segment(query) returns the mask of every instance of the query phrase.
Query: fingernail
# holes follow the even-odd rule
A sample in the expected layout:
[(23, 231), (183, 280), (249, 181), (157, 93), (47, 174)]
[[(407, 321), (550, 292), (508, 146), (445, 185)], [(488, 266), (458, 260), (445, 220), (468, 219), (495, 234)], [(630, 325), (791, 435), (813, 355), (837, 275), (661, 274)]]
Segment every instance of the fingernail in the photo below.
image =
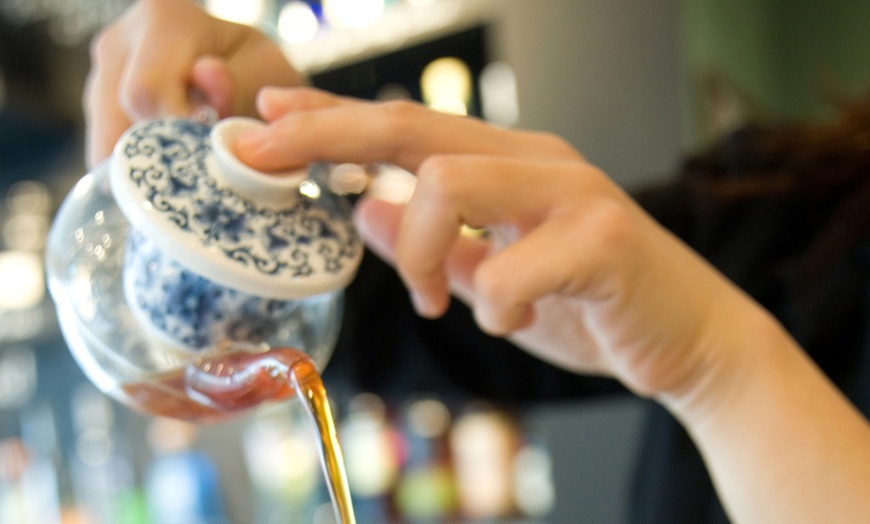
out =
[(267, 128), (258, 128), (254, 129), (247, 129), (239, 132), (235, 140), (235, 146), (239, 149), (250, 149), (259, 147), (265, 143), (268, 138), (269, 133)]
[(261, 156), (259, 152), (263, 150), (267, 141), (267, 133), (262, 129), (246, 130), (239, 133), (232, 146), (233, 152), (239, 160), (248, 165), (252, 166), (256, 166)]

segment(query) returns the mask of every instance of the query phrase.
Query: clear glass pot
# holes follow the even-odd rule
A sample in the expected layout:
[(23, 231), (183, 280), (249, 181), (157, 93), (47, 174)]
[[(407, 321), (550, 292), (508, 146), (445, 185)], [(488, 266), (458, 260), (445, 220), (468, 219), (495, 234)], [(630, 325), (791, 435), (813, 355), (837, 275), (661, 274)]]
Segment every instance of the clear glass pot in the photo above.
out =
[(277, 175), (256, 173), (240, 163), (232, 153), (233, 138), (243, 128), (263, 124), (249, 119), (228, 119), (214, 126), (186, 119), (162, 119), (137, 125), (120, 139), (111, 159), (82, 178), (63, 202), (50, 231), (46, 255), (49, 288), (57, 308), (62, 331), (78, 363), (98, 388), (123, 402), (142, 409), (142, 400), (131, 393), (130, 384), (147, 383), (220, 351), (262, 352), (274, 348), (293, 348), (307, 355), (320, 370), (328, 362), (340, 327), (343, 290), (356, 273), (363, 247), (352, 226), (349, 203), (329, 190), (325, 178), (329, 167), (315, 164), (308, 171)]

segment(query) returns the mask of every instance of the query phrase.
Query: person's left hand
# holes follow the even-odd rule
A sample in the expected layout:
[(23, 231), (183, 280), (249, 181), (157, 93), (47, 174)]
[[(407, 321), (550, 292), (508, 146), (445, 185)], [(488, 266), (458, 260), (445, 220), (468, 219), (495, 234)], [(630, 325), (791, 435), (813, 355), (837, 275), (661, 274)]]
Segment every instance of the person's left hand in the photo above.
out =
[(257, 91), (264, 85), (298, 85), (304, 83), (302, 76), (289, 63), (278, 45), (256, 29), (212, 17), (193, 0), (138, 0), (120, 17), (97, 34), (91, 44), (91, 66), (83, 95), (83, 105), (86, 122), (86, 159), (89, 166), (96, 165), (110, 154), (119, 136), (135, 121), (163, 116), (191, 116), (199, 104), (210, 106), (221, 117), (236, 115), (255, 116), (254, 102)]

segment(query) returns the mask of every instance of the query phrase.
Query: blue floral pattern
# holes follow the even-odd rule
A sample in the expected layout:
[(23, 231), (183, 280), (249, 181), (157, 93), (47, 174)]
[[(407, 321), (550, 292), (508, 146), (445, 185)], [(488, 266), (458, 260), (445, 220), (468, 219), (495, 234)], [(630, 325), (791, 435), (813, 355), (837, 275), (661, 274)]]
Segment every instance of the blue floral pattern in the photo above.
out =
[[(206, 160), (211, 153), (210, 126), (194, 121), (181, 119), (166, 119), (145, 124), (132, 132), (121, 152), (126, 158), (130, 167), (128, 175), (152, 207), (197, 242), (221, 252), (230, 260), (264, 274), (304, 278), (314, 275), (319, 271), (334, 274), (355, 263), (362, 249), (362, 245), (352, 227), (345, 204), (337, 199), (314, 200), (301, 194), (285, 209), (278, 211), (261, 207), (219, 184), (207, 168)], [(316, 167), (313, 176), (317, 183)]]
[(192, 272), (167, 257), (138, 230), (130, 230), (125, 251), (124, 291), (132, 310), (141, 321), (157, 329), (168, 342), (183, 350), (196, 352), (213, 347), (217, 342), (226, 340), (243, 341), (256, 344), (266, 342), (282, 325), (286, 325), (301, 302), (276, 300), (252, 296), (215, 283)]

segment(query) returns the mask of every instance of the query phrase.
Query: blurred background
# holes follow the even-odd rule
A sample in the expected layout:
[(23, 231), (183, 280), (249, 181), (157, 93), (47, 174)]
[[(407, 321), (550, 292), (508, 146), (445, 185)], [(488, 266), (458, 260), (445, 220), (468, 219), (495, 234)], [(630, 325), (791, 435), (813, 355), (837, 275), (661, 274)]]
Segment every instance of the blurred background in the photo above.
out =
[[(291, 60), (321, 88), (371, 99), (411, 98), (443, 111), (475, 115), (499, 125), (552, 131), (563, 136), (629, 191), (668, 181), (679, 168), (681, 158), (750, 118), (812, 118), (826, 116), (830, 94), (861, 94), (870, 83), (870, 4), (859, 0), (816, 2), (808, 0), (535, 0), (209, 0), (202, 3), (217, 16), (261, 27), (281, 42)], [(310, 426), (290, 405), (268, 407), (228, 423), (199, 428), (133, 413), (100, 395), (85, 380), (61, 339), (44, 283), (41, 251), (54, 211), (76, 180), (85, 174), (80, 99), (88, 67), (88, 42), (96, 30), (122, 13), (130, 0), (0, 0), (0, 523), (222, 523), (332, 522)], [(366, 391), (350, 391), (325, 371), (327, 389), (341, 391), (334, 404), (360, 522), (620, 522), (625, 518), (632, 463), (647, 404), (629, 396), (505, 406), (443, 390), (409, 391), (406, 398), (386, 400)]]

